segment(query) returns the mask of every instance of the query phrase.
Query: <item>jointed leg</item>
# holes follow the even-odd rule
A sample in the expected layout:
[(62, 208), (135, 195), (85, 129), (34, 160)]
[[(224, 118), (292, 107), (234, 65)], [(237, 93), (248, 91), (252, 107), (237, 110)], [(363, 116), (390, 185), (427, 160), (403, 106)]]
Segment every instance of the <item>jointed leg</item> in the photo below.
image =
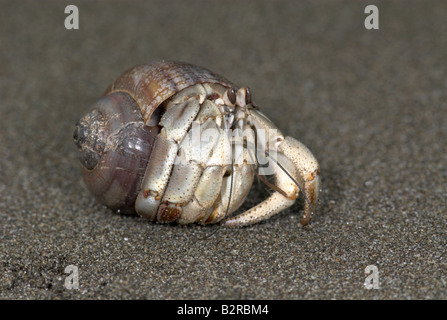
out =
[(305, 201), (305, 206), (303, 218), (300, 224), (305, 225), (309, 223), (312, 217), (313, 210), (316, 206), (320, 189), (320, 173), (318, 161), (306, 146), (292, 137), (285, 137), (284, 141), (280, 144), (278, 148), (286, 157), (292, 161), (299, 172), (299, 176), (304, 183)]
[(277, 188), (282, 190), (283, 192), (276, 191), (267, 199), (256, 206), (239, 215), (224, 221), (223, 226), (232, 227), (249, 225), (268, 218), (291, 206), (295, 201), (301, 188), (305, 194), (305, 206), (303, 218), (300, 224), (305, 225), (309, 223), (312, 217), (313, 209), (316, 205), (318, 198), (320, 187), (319, 166), (318, 162), (308, 148), (294, 138), (286, 137), (280, 144), (278, 148), (278, 158), (273, 161), (276, 183)]
[[(236, 227), (248, 225), (267, 219), (274, 215), (291, 206), (294, 202), (299, 192), (298, 188), (288, 175), (281, 170), (277, 163), (273, 162), (272, 166), (275, 166), (275, 178), (276, 186), (284, 192), (287, 196), (284, 195), (277, 191), (276, 191), (268, 198), (254, 207), (237, 216), (228, 219), (223, 222), (223, 225), (227, 227)], [(292, 163), (282, 155), (278, 153), (278, 160), (287, 170), (292, 176), (296, 178), (297, 172)]]

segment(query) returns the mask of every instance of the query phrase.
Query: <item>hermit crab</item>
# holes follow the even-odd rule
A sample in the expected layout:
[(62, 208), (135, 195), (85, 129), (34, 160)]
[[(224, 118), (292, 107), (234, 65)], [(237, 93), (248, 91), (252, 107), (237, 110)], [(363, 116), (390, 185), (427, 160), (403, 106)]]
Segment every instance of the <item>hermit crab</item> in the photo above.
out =
[[(160, 61), (150, 64), (137, 66), (125, 72), (108, 88), (103, 96), (75, 126), (73, 136), (79, 150), (85, 183), (90, 191), (99, 202), (117, 211), (125, 213), (135, 212), (151, 221), (210, 224), (220, 222), (225, 226), (232, 227), (248, 225), (264, 220), (291, 206), (301, 191), (304, 195), (305, 205), (301, 224), (305, 225), (310, 222), (320, 189), (319, 163), (308, 148), (294, 138), (286, 136), (263, 114), (252, 100), (250, 90), (246, 87), (238, 87), (224, 78), (204, 68), (176, 61)], [(241, 214), (231, 216), (243, 203), (252, 185), (255, 176), (274, 190), (267, 199)]]

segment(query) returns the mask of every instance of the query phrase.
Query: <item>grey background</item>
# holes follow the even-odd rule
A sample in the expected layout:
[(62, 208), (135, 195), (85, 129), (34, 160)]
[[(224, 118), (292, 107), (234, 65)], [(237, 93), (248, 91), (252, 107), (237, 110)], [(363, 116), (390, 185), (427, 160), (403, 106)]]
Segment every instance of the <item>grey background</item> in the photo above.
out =
[[(101, 299), (105, 298), (198, 299), (441, 299), (447, 298), (446, 216), (447, 146), (447, 3), (443, 1), (153, 1), (147, 2), (107, 1), (0, 1), (0, 299)], [(90, 108), (113, 80), (131, 66), (161, 59), (176, 59), (201, 65), (223, 75), (238, 84), (249, 86), (258, 105), (287, 134), (295, 137), (307, 145), (320, 161), (323, 187), (319, 208), (311, 226), (307, 229), (299, 226), (302, 202), (263, 223), (240, 229), (221, 229), (207, 241), (197, 240), (216, 230), (217, 226), (185, 226), (154, 224), (139, 218), (116, 214), (96, 203), (85, 188), (71, 135), (74, 123)], [(80, 11), (80, 30), (69, 31), (64, 28), (64, 7), (76, 3)], [(377, 4), (380, 11), (380, 30), (367, 31), (364, 26), (366, 4)], [(65, 267), (72, 264), (79, 268), (80, 290), (64, 289)], [(375, 264), (379, 269), (380, 290), (364, 289), (365, 267)], [(256, 183), (244, 207), (248, 208), (270, 194), (264, 185)]]

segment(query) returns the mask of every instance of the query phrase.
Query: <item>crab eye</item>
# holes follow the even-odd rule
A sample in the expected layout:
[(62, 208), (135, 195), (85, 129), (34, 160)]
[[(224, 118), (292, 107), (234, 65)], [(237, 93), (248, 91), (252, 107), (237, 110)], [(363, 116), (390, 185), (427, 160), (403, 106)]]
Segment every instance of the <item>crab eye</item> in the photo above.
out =
[(229, 88), (226, 92), (225, 97), (227, 101), (228, 99), (227, 104), (229, 102), (230, 105), (234, 105), (236, 101), (236, 90), (233, 88)]
[(250, 104), (251, 104), (251, 91), (247, 86), (246, 90), (245, 101), (247, 105)]

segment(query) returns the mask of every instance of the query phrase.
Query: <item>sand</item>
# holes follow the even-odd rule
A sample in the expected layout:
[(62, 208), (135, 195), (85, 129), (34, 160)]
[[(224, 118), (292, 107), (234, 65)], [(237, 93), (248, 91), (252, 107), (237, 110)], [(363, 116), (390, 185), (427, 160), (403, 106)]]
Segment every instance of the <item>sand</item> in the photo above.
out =
[[(365, 1), (278, 2), (218, 1), (73, 2), (80, 10), (80, 30), (65, 30), (65, 3), (53, 1), (0, 1), (0, 299), (443, 299), (447, 298), (447, 215), (446, 205), (447, 183), (447, 4), (442, 1), (374, 1), (380, 11), (380, 30), (365, 30)], [(254, 100), (282, 131), (306, 144), (320, 161), (323, 192), (311, 227), (299, 227), (303, 198), (291, 208), (262, 223), (239, 229), (221, 229), (206, 241), (200, 238), (215, 231), (218, 226), (153, 224), (138, 217), (116, 214), (96, 202), (85, 188), (72, 136), (73, 125), (95, 102), (111, 82), (127, 68), (160, 59), (174, 59), (204, 66), (251, 90)], [(253, 206), (271, 193), (266, 186), (256, 183), (243, 209)], [(365, 288), (366, 266), (377, 266), (379, 290)], [(77, 267), (79, 289), (66, 289), (68, 265)]]

